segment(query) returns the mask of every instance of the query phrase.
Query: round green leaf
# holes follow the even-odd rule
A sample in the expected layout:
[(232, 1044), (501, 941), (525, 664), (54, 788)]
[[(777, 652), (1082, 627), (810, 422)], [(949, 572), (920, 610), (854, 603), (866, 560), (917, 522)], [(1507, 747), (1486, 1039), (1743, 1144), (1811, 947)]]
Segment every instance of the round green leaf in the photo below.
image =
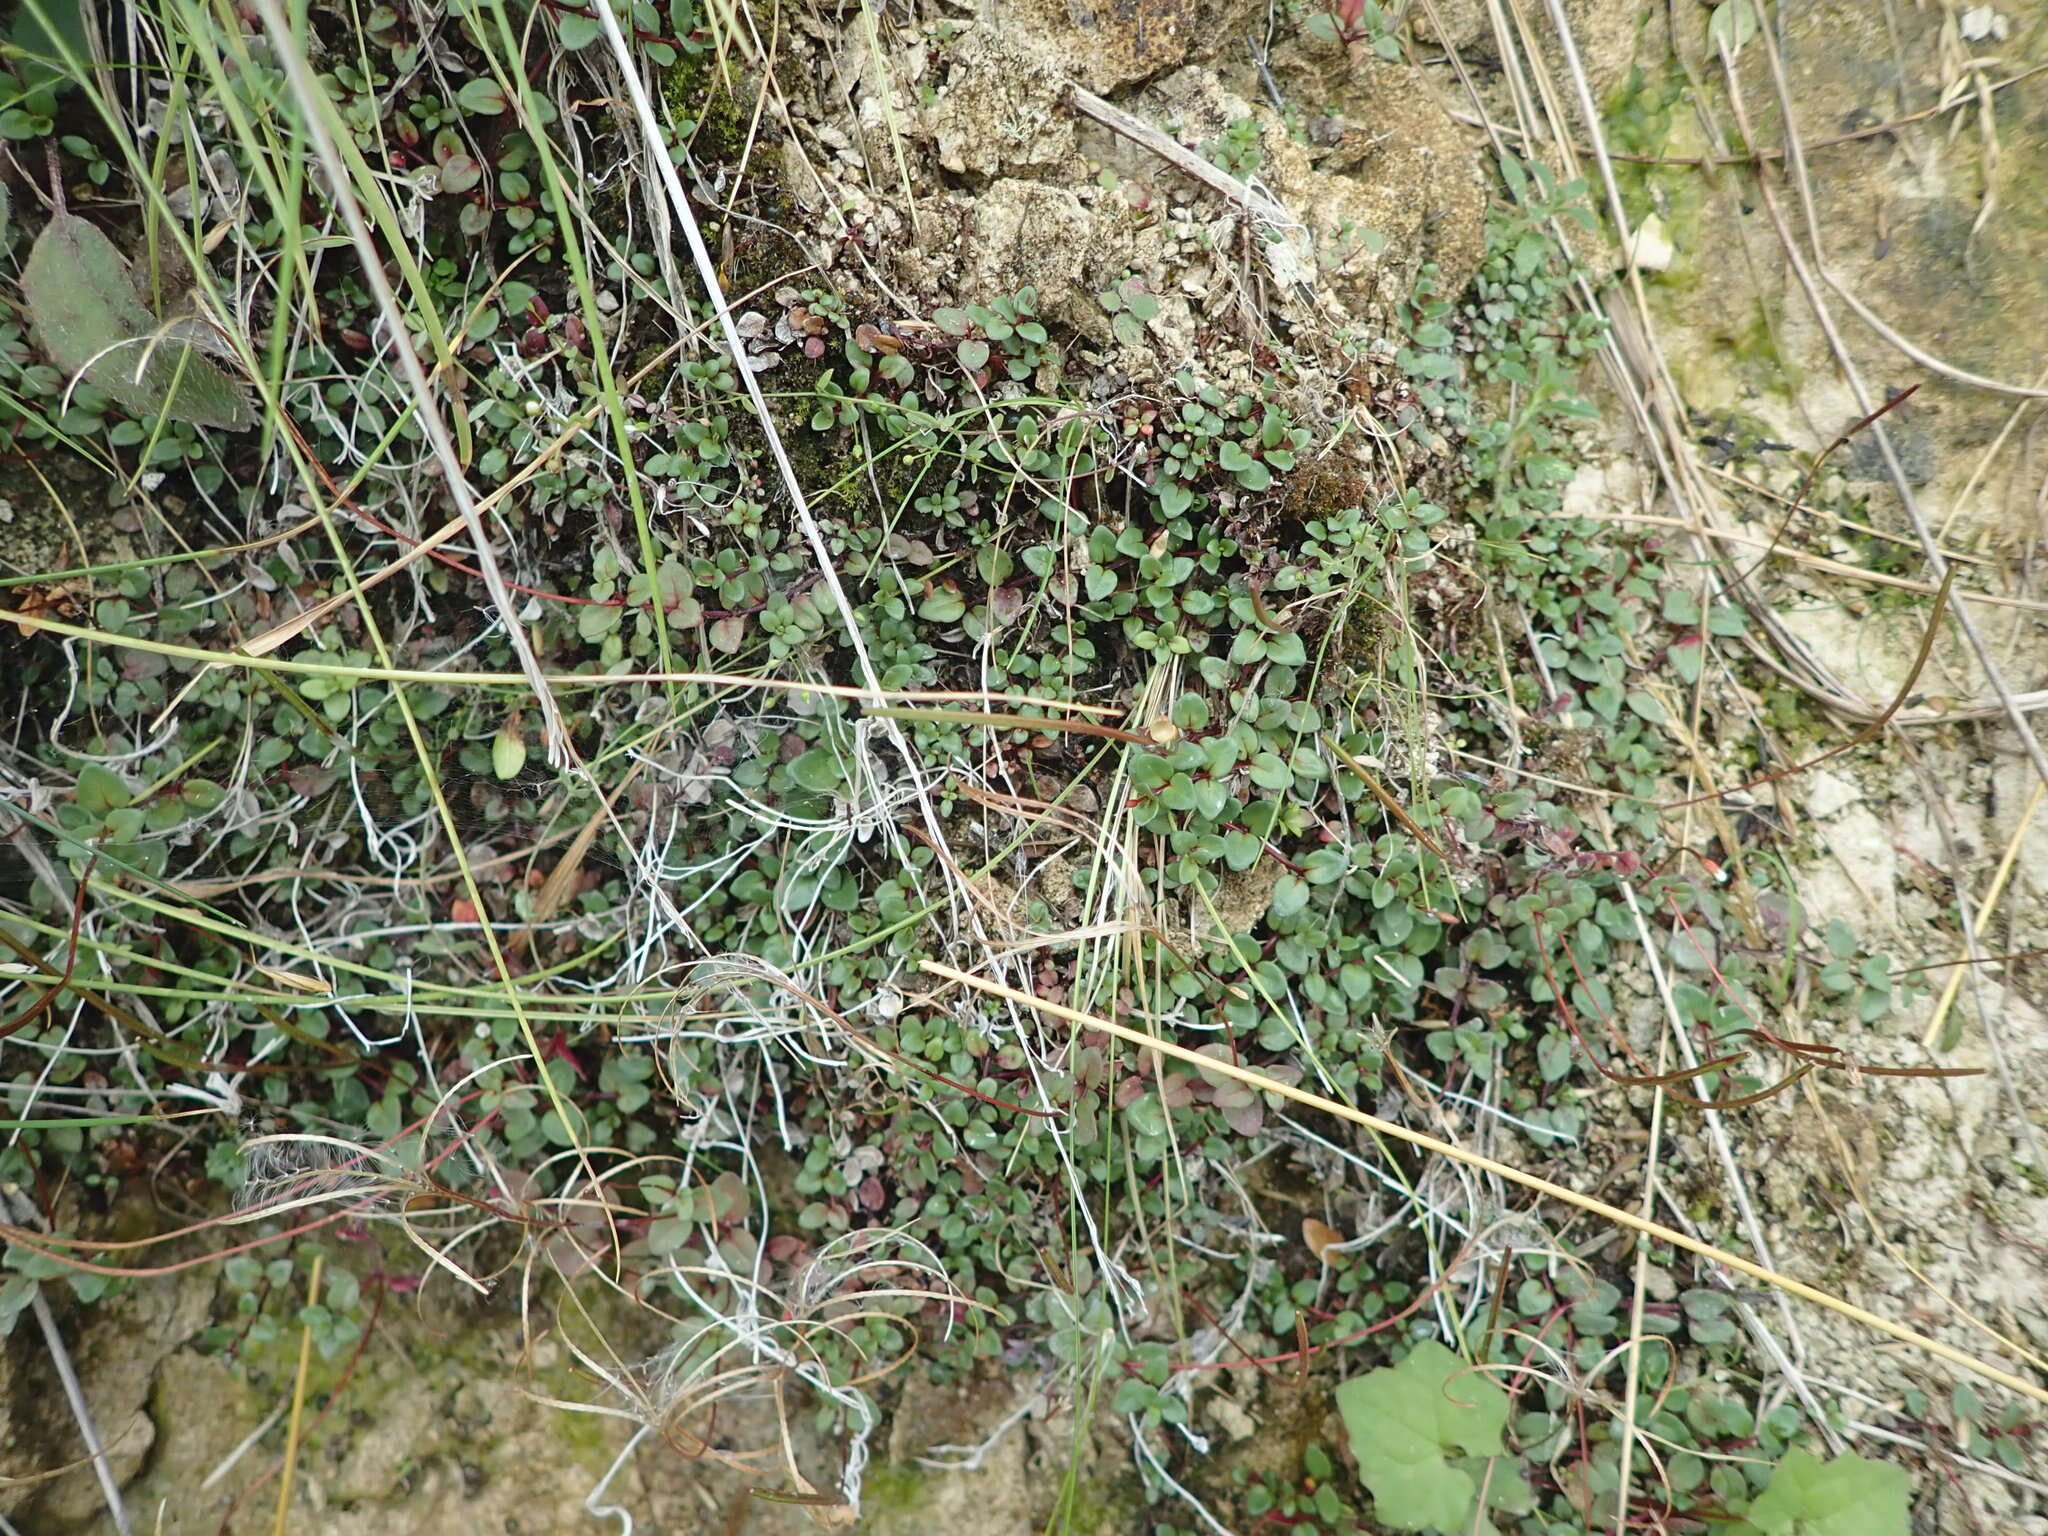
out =
[(1402, 1530), (1464, 1530), (1479, 1490), (1470, 1472), (1451, 1464), (1455, 1456), (1497, 1456), (1503, 1454), (1502, 1432), (1510, 1409), (1507, 1396), (1496, 1383), (1436, 1341), (1424, 1341), (1397, 1367), (1378, 1369), (1343, 1384), (1337, 1391), (1337, 1405), (1380, 1523)]
[(802, 753), (789, 763), (788, 768), (792, 780), (802, 789), (821, 794), (836, 791), (845, 781), (844, 765), (838, 755), (826, 748), (818, 747)]

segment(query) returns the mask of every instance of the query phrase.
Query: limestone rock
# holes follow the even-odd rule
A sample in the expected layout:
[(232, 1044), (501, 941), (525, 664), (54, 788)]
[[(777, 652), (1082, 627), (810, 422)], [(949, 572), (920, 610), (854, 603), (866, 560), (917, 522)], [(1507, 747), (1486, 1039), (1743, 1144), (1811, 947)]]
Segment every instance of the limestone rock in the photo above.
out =
[(1360, 316), (1381, 314), (1408, 295), (1423, 264), (1434, 261), (1440, 268), (1439, 292), (1456, 293), (1469, 282), (1483, 255), (1487, 186), (1475, 154), (1441, 105), (1431, 80), (1419, 69), (1349, 56), (1341, 48), (1310, 43), (1276, 51), (1275, 64), (1292, 98), (1321, 100), (1331, 110), (1311, 122), (1306, 146), (1273, 113), (1231, 94), (1205, 69), (1180, 70), (1149, 87), (1140, 100), (1147, 118), (1176, 126), (1183, 141), (1210, 141), (1247, 117), (1259, 123), (1257, 177), (1299, 224), (1292, 237), (1303, 267), (1318, 274)]
[(1083, 87), (1104, 93), (1187, 62), (1218, 46), (1239, 46), (1254, 7), (1248, 0), (1016, 0), (997, 11), (997, 26), (1017, 26), (1039, 39)]
[(1066, 167), (1074, 155), (1074, 116), (1060, 98), (1065, 77), (1047, 54), (1013, 33), (983, 27), (969, 34), (952, 54), (953, 74), (929, 115), (928, 125), (935, 138), (940, 164), (948, 171), (994, 177)]
[[(189, 1271), (86, 1306), (69, 1303), (62, 1284), (45, 1285), (117, 1483), (127, 1484), (149, 1460), (158, 1438), (158, 1424), (148, 1411), (158, 1364), (206, 1325), (213, 1286), (210, 1274)], [(96, 1528), (105, 1518), (102, 1494), (88, 1463), (71, 1413), (34, 1323), (25, 1319), (7, 1345), (14, 1373), (9, 1395), (15, 1402), (0, 1472), (15, 1477), (70, 1466), (64, 1476), (30, 1487), (16, 1523), (48, 1536)]]
[(973, 203), (968, 230), (965, 292), (991, 296), (1011, 294), (1026, 284), (1038, 287), (1040, 313), (1056, 313), (1069, 306), (1083, 274), (1093, 236), (1092, 222), (1075, 193), (1065, 188), (1007, 177), (994, 183)]

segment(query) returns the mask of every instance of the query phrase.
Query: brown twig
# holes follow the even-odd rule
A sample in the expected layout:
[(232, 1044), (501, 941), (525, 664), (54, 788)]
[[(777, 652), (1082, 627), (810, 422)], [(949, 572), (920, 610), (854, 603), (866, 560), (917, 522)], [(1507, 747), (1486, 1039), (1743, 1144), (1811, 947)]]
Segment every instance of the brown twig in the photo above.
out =
[(1780, 769), (1728, 788), (1674, 802), (1665, 802), (1657, 808), (1665, 812), (1719, 800), (1728, 795), (1748, 790), (1804, 772), (1866, 743), (1881, 734), (1910, 696), (1930, 657), (1942, 614), (1947, 606), (1955, 574), (1951, 566), (1945, 574), (1912, 667), (1894, 698), (1881, 714), (1847, 741), (1802, 763)]
[(1793, 519), (1803, 508), (1804, 498), (1816, 479), (1821, 468), (1832, 454), (1885, 415), (1901, 406), (1921, 388), (1915, 384), (1893, 396), (1882, 406), (1866, 415), (1832, 441), (1814, 458), (1790, 499), (1786, 513), (1766, 545), (1765, 549), (1749, 567), (1733, 577), (1732, 586), (1741, 587), (1766, 563), (1788, 530)]

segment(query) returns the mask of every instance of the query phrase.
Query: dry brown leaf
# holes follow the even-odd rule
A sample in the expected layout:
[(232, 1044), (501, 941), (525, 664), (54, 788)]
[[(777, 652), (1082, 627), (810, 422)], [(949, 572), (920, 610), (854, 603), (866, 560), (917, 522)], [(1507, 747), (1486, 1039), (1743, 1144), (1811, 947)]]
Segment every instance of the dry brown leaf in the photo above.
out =
[(1343, 1235), (1326, 1223), (1314, 1217), (1308, 1217), (1302, 1221), (1302, 1238), (1305, 1244), (1326, 1267), (1340, 1267), (1345, 1257), (1342, 1253), (1331, 1253), (1331, 1249), (1345, 1241)]
[(318, 995), (326, 995), (334, 991), (331, 983), (324, 979), (298, 972), (256, 963), (254, 968), (266, 978), (282, 988)]

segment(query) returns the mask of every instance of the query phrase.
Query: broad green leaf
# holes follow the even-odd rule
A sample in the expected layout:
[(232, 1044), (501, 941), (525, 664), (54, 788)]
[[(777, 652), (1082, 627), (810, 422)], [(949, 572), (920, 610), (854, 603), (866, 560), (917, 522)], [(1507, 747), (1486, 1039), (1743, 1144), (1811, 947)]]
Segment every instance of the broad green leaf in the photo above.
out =
[(841, 787), (845, 780), (845, 768), (839, 757), (829, 749), (820, 747), (807, 750), (791, 760), (788, 766), (791, 778), (800, 788), (816, 793), (829, 793)]
[(527, 757), (527, 747), (522, 733), (513, 721), (508, 720), (494, 738), (492, 746), (492, 762), (496, 777), (502, 782), (514, 780), (523, 768)]
[(570, 51), (581, 50), (602, 36), (602, 23), (595, 17), (566, 12), (557, 14), (558, 37), (563, 48)]
[(100, 764), (86, 764), (79, 772), (74, 799), (80, 810), (97, 819), (118, 808), (128, 806), (133, 799), (132, 792), (119, 776)]
[(1757, 34), (1759, 23), (1749, 0), (1723, 0), (1708, 20), (1707, 33), (1709, 45), (1717, 49), (1725, 48), (1730, 56), (1738, 54), (1746, 43)]
[(25, 306), (40, 345), (67, 374), (80, 375), (134, 413), (153, 413), (203, 426), (246, 431), (255, 419), (243, 389), (192, 344), (171, 338), (136, 295), (128, 264), (111, 241), (92, 224), (61, 211), (52, 217), (34, 244), (22, 277)]
[(1378, 1369), (1340, 1385), (1335, 1398), (1363, 1478), (1374, 1498), (1374, 1513), (1381, 1523), (1402, 1530), (1463, 1530), (1478, 1498), (1478, 1485), (1471, 1472), (1452, 1464), (1459, 1456), (1486, 1457), (1503, 1454), (1502, 1432), (1510, 1409), (1507, 1395), (1485, 1374), (1471, 1370), (1459, 1356), (1435, 1341), (1423, 1341), (1398, 1367)]
[(1750, 1505), (1748, 1524), (1768, 1536), (1909, 1536), (1910, 1479), (1904, 1468), (1848, 1454), (1824, 1462), (1797, 1447), (1784, 1456), (1764, 1493)]

